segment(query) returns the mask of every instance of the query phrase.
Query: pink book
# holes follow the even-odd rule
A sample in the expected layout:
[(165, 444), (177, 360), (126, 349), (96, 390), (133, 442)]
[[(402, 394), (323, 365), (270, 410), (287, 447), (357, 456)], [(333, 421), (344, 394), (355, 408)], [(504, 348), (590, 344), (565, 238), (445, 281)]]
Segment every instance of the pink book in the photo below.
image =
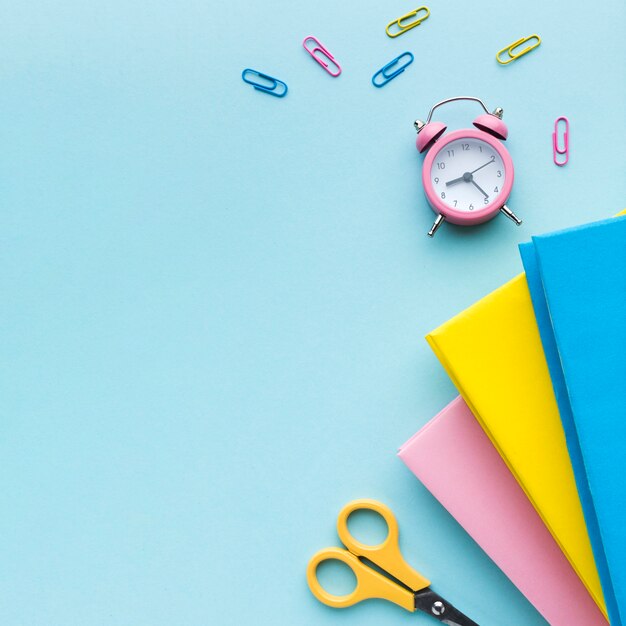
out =
[(399, 455), (403, 461), (536, 608), (551, 626), (608, 626), (606, 620), (517, 482), (463, 400), (460, 396), (445, 408), (401, 447)]

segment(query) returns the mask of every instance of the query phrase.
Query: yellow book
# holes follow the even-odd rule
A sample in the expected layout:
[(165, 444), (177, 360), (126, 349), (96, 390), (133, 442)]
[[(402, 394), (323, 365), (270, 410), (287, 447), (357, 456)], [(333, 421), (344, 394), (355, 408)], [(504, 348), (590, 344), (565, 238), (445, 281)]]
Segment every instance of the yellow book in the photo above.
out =
[(427, 335), (427, 340), (479, 422), (516, 478), (575, 570), (601, 610), (607, 615), (602, 591), (577, 491), (558, 410), (525, 277), (523, 273)]

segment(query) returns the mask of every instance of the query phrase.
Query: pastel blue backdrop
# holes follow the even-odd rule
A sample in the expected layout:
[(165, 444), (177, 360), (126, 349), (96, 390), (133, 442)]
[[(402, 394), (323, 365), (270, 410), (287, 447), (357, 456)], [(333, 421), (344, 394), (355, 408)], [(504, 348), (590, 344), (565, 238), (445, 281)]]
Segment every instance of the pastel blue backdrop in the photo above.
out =
[[(386, 23), (415, 7), (410, 2), (260, 2), (23, 0), (0, 6), (0, 266), (2, 293), (0, 467), (0, 623), (7, 625), (307, 625), (430, 624), (434, 621), (377, 600), (342, 612), (324, 607), (309, 594), (304, 576), (307, 559), (319, 548), (336, 544), (335, 517), (342, 505), (357, 496), (381, 499), (397, 512), (404, 555), (434, 581), (434, 588), (485, 626), (539, 626), (542, 618), (395, 456), (397, 447), (455, 396), (455, 391), (422, 335), (522, 270), (516, 244), (537, 233), (610, 216), (625, 206), (624, 3), (544, 2), (428, 2), (433, 14), (420, 27), (392, 41), (383, 33)], [(441, 98), (470, 94), (504, 109), (517, 178), (509, 206), (525, 221), (519, 229), (502, 216), (479, 228), (463, 230), (446, 224), (432, 241), (424, 235), (434, 218), (423, 197), (412, 123)], [(302, 38), (313, 33), (334, 53), (345, 71), (337, 80), (330, 77), (300, 48)], [(571, 120), (571, 161), (562, 170), (552, 164), (551, 127), (559, 114)], [(286, 80), (290, 93), (282, 100), (255, 91), (240, 79), (247, 66)], [(544, 38), (540, 48), (505, 68), (493, 56), (506, 44), (536, 31)], [(415, 53), (415, 63), (382, 90), (369, 84), (374, 71), (406, 49)], [(458, 103), (439, 114), (452, 128), (468, 126), (480, 109)]]

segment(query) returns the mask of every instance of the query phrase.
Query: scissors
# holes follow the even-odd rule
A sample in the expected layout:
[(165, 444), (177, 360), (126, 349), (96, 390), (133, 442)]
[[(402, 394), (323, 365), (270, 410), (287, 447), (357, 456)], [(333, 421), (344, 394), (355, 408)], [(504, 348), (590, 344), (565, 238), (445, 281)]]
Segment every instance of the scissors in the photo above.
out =
[[(388, 600), (411, 612), (419, 610), (435, 618), (440, 622), (449, 626), (479, 626), (437, 594), (430, 590), (430, 581), (407, 564), (400, 551), (398, 541), (399, 533), (397, 520), (391, 510), (385, 505), (377, 501), (368, 499), (359, 499), (349, 503), (338, 513), (337, 528), (339, 537), (347, 549), (330, 547), (317, 552), (309, 562), (307, 570), (307, 580), (310, 590), (317, 599), (328, 606), (336, 608), (345, 608), (367, 599), (377, 598)], [(352, 536), (348, 528), (348, 518), (354, 511), (371, 510), (382, 516), (388, 527), (388, 535), (382, 543), (372, 546), (361, 543)], [(339, 596), (328, 593), (320, 584), (317, 578), (317, 568), (322, 562), (330, 560), (341, 561), (351, 569), (356, 578), (356, 588), (347, 595)], [(365, 558), (391, 577), (388, 578), (363, 562), (360, 558)]]

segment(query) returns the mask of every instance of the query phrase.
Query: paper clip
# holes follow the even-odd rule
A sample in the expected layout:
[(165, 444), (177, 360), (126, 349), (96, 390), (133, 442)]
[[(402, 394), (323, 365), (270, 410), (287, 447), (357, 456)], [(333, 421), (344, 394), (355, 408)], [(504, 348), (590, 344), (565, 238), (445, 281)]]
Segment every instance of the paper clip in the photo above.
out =
[[(332, 55), (314, 36), (308, 36), (303, 40), (302, 44), (305, 50), (312, 56), (314, 60), (322, 66), (331, 76), (336, 77), (340, 75), (342, 70), (341, 68)], [(329, 64), (324, 61), (324, 60), (315, 54), (319, 52), (338, 69), (336, 72), (331, 71)], [(307, 42), (310, 40), (314, 41), (317, 45), (313, 48), (307, 47)]]
[[(394, 38), (421, 24), (425, 20), (430, 16), (430, 10), (425, 6), (421, 6), (414, 10), (389, 23), (386, 27), (386, 33), (389, 37)], [(403, 21), (416, 16), (417, 19), (407, 24), (402, 24)], [(393, 33), (388, 29), (396, 24), (399, 30)], [(424, 17), (419, 17), (419, 12), (425, 12)]]
[[(564, 166), (569, 161), (569, 121), (567, 117), (561, 116), (556, 119), (554, 126), (554, 131), (552, 135), (553, 143), (553, 161), (558, 166)], [(563, 136), (563, 148), (561, 149), (558, 144), (558, 138), (559, 122), (563, 121), (565, 125)], [(558, 161), (558, 155), (564, 156), (564, 161)]]
[[(541, 42), (541, 38), (536, 33), (530, 36), (521, 38), (508, 46), (500, 50), (496, 55), (496, 60), (501, 64), (508, 64), (539, 46)], [(516, 48), (527, 42), (533, 40), (534, 38), (536, 41), (522, 50), (516, 53), (514, 52)], [(505, 51), (509, 56), (503, 60), (500, 58)]]
[[(275, 78), (252, 69), (247, 68), (242, 71), (242, 79), (247, 83), (255, 87), (255, 89), (274, 96), (282, 98), (287, 94), (288, 88), (286, 83)], [(264, 84), (251, 80), (246, 77), (248, 73), (252, 74), (260, 78), (269, 82), (269, 84)], [(284, 87), (284, 89), (276, 91), (280, 84)]]
[[(387, 84), (387, 83), (400, 74), (413, 62), (414, 58), (413, 54), (407, 51), (397, 57), (388, 63), (374, 74), (372, 78), (372, 83), (375, 87), (380, 88)], [(389, 73), (390, 69), (395, 67), (403, 57), (408, 57), (408, 61), (402, 65), (395, 68), (393, 72)], [(377, 82), (376, 79), (380, 75), (385, 79), (381, 82)]]

